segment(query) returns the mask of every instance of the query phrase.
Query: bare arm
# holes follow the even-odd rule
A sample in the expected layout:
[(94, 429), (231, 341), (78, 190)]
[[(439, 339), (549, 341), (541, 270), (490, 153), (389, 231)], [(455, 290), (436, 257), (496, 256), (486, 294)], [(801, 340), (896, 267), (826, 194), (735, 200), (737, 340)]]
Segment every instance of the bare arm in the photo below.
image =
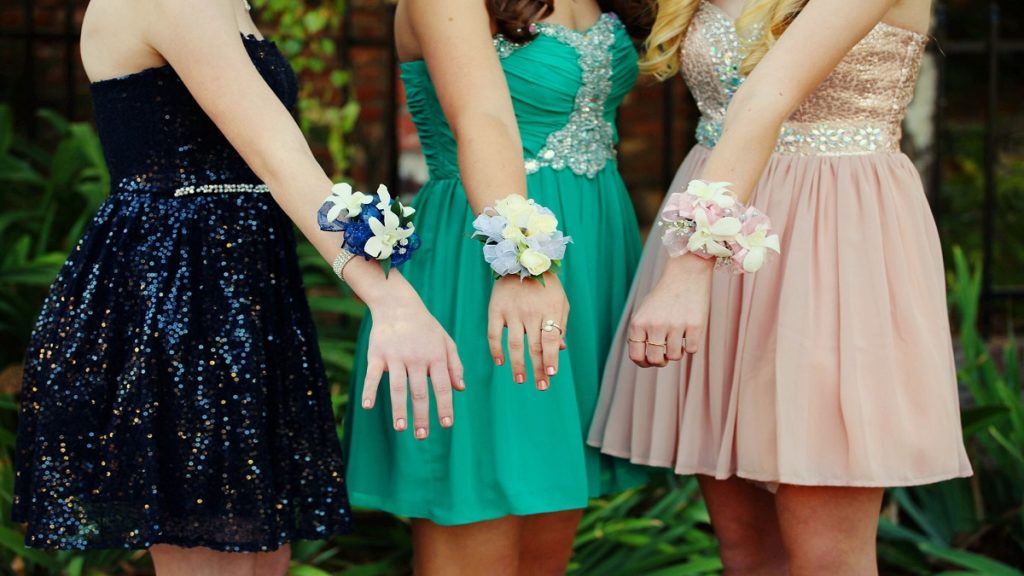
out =
[[(491, 38), (491, 22), (483, 0), (406, 0), (413, 35), (421, 50), (444, 113), (457, 141), (460, 172), (470, 206), (476, 214), (511, 194), (526, 195), (526, 180), (522, 144), (507, 83)], [(550, 379), (557, 371), (561, 338), (557, 332), (540, 332), (544, 321), (555, 321), (564, 328), (567, 324), (569, 305), (557, 276), (547, 273), (544, 285), (507, 276), (496, 281), (490, 298), (488, 338), (492, 355), (498, 366), (505, 362), (502, 334), (507, 327), (509, 353), (514, 380), (520, 384), (526, 382), (524, 333), (527, 337), (536, 386), (543, 391), (548, 388)]]
[(508, 88), (490, 33), (490, 17), (482, 0), (408, 0), (409, 15), (413, 32), (422, 52), (447, 120), (458, 143), (460, 173), (471, 205), (476, 213), (511, 194), (527, 195), (521, 140)]
[[(333, 185), (315, 159), (294, 119), (253, 65), (239, 34), (231, 4), (221, 0), (150, 0), (145, 31), (146, 40), (170, 63), (200, 105), (260, 179), (267, 184), (274, 199), (328, 262), (340, 251), (340, 234), (320, 231), (315, 214)], [(429, 314), (411, 286), (395, 271), (386, 279), (378, 263), (356, 258), (345, 268), (345, 278), (359, 297), (369, 304), (375, 323), (370, 339), (369, 364), (363, 407), (373, 407), (377, 383), (384, 370), (391, 374), (396, 430), (406, 429), (406, 375), (412, 384), (417, 437), (426, 437), (427, 426), (426, 379), (428, 371), (434, 382), (442, 424), (451, 425), (450, 385), (461, 389), (461, 367), (451, 339)]]
[(742, 202), (746, 202), (752, 193), (774, 148), (782, 124), (831, 72), (843, 58), (882, 18), (897, 0), (810, 0), (802, 11), (754, 69), (734, 96), (727, 111), (722, 136), (708, 159), (701, 177), (709, 181), (727, 181), (734, 184), (733, 189)]

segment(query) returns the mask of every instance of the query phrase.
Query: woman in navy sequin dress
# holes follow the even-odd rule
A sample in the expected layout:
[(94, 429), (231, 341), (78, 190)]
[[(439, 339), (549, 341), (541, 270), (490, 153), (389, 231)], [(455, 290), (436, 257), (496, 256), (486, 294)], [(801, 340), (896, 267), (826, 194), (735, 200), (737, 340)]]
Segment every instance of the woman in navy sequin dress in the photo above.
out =
[[(340, 251), (338, 235), (318, 230), (315, 213), (331, 187), (287, 110), (296, 103), (296, 77), (273, 43), (259, 38), (241, 0), (92, 0), (82, 30), (83, 61), (91, 78), (111, 78), (91, 85), (97, 124), (114, 188), (67, 261), (45, 303), (28, 350), (18, 442), (14, 519), (27, 522), (27, 544), (47, 549), (151, 548), (158, 574), (282, 574), (287, 567), (287, 542), (347, 532), (350, 522), (342, 459), (327, 386), (295, 253), (291, 218), (329, 261)], [(372, 354), (388, 356), (392, 368), (419, 361), (441, 363), (461, 379), (448, 337), (396, 271), (386, 280), (378, 264), (361, 260), (346, 267), (345, 278), (383, 323)]]

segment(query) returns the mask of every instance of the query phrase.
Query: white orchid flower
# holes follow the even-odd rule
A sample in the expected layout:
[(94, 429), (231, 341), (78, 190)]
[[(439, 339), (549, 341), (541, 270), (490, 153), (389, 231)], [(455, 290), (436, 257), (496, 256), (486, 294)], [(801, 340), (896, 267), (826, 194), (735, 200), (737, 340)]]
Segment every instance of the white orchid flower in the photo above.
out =
[(382, 183), (378, 188), (376, 193), (380, 197), (380, 201), (377, 203), (376, 207), (383, 212), (389, 211), (391, 200), (391, 196), (387, 187)]
[(722, 244), (725, 242), (734, 241), (742, 228), (742, 222), (736, 217), (722, 217), (711, 225), (706, 211), (699, 207), (694, 213), (695, 229), (687, 244), (688, 251), (695, 252), (703, 250), (711, 256), (727, 258), (732, 255), (731, 250)]
[(408, 206), (403, 205), (402, 206), (402, 210), (403, 216), (407, 218), (413, 215), (416, 211), (416, 209)]
[(324, 201), (334, 204), (327, 213), (327, 217), (328, 221), (333, 221), (339, 219), (344, 211), (344, 216), (348, 218), (356, 216), (360, 214), (363, 206), (372, 202), (372, 198), (368, 195), (358, 192), (354, 192), (350, 184), (343, 183), (333, 185), (331, 195)]
[(761, 268), (765, 262), (768, 249), (780, 254), (780, 244), (778, 235), (774, 234), (768, 235), (768, 226), (760, 226), (752, 233), (746, 236), (739, 234), (736, 241), (746, 250), (746, 254), (743, 258), (742, 265), (744, 270), (749, 273), (755, 272)]
[(722, 208), (730, 208), (736, 204), (736, 200), (729, 190), (731, 183), (725, 182), (707, 182), (700, 180), (693, 180), (689, 182), (686, 192), (700, 200), (716, 204)]
[(398, 216), (389, 210), (385, 210), (383, 214), (384, 219), (383, 223), (378, 218), (370, 218), (369, 225), (374, 235), (366, 243), (364, 249), (367, 254), (379, 260), (389, 258), (394, 251), (395, 245), (406, 239), (413, 234), (415, 228), (411, 225), (402, 228)]

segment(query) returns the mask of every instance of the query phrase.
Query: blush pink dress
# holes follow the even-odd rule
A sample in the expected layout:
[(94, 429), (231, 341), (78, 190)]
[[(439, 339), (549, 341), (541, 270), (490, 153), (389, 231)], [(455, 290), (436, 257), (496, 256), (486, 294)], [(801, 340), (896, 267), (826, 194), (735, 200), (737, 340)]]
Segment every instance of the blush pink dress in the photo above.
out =
[[(628, 359), (626, 333), (630, 314), (658, 280), (667, 257), (656, 229), (649, 239), (610, 356), (588, 442), (606, 453), (643, 464), (670, 468), (679, 474), (700, 474), (721, 478), (736, 476), (758, 482), (837, 486), (899, 486), (929, 483), (972, 474), (962, 440), (954, 360), (945, 299), (944, 271), (938, 235), (917, 170), (899, 148), (902, 119), (911, 96), (927, 37), (880, 22), (845, 58), (785, 124), (753, 197), (752, 203), (771, 217), (783, 250), (758, 273), (740, 276), (718, 271), (714, 276), (707, 333), (698, 353), (663, 368), (640, 369)], [(679, 191), (700, 172), (718, 138), (730, 98), (742, 81), (737, 71), (741, 56), (734, 24), (720, 8), (705, 2), (696, 14), (682, 48), (682, 73), (702, 112), (695, 146), (678, 171), (670, 191)]]

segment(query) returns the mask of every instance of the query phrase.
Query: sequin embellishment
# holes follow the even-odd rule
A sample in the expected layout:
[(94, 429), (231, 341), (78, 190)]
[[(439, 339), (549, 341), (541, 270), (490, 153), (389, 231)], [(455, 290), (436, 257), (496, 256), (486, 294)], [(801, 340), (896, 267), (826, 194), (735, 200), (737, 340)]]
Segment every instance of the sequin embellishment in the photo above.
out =
[[(899, 139), (884, 123), (872, 122), (844, 122), (835, 124), (821, 123), (808, 125), (788, 122), (782, 126), (774, 150), (776, 154), (828, 156), (867, 154), (885, 151), (899, 151)], [(697, 143), (709, 148), (715, 148), (722, 134), (722, 122), (701, 117), (696, 132)]]
[[(564, 127), (550, 134), (536, 157), (525, 160), (526, 173), (531, 174), (546, 166), (558, 171), (568, 167), (574, 174), (593, 178), (603, 169), (608, 161), (615, 159), (614, 128), (605, 117), (605, 105), (612, 86), (612, 57), (610, 46), (614, 43), (616, 28), (621, 25), (614, 14), (605, 12), (591, 28), (582, 32), (560, 25), (545, 23), (533, 24), (535, 33), (550, 37), (571, 47), (577, 51), (582, 72), (581, 85), (576, 95), (573, 111)], [(501, 58), (510, 57), (520, 46), (498, 35), (495, 39), (495, 48)]]
[(208, 185), (182, 187), (175, 190), (174, 197), (182, 197), (197, 194), (247, 193), (269, 193), (269, 187), (264, 184), (206, 184)]

